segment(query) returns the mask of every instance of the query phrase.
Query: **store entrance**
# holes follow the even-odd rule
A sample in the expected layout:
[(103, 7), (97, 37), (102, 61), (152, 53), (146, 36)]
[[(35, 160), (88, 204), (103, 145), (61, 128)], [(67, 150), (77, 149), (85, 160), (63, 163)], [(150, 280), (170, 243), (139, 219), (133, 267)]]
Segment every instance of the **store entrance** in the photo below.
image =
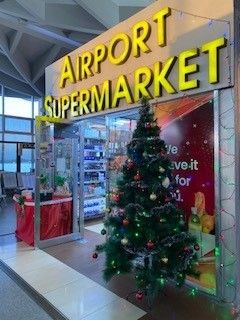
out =
[(80, 157), (79, 174), (79, 191), (80, 213), (80, 227), (82, 222), (86, 229), (100, 233), (103, 225), (102, 222), (107, 210), (110, 192), (115, 188), (117, 179), (121, 176), (121, 168), (126, 158), (126, 145), (130, 142), (138, 114), (135, 108), (130, 111), (124, 112), (120, 112), (104, 116), (99, 116), (81, 121), (80, 153), (84, 156)]

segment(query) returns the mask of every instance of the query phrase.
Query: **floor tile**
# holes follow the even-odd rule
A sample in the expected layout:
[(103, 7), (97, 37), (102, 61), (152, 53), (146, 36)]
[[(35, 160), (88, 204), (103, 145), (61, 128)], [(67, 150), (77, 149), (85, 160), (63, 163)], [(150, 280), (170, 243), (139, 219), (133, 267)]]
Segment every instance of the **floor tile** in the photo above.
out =
[(104, 224), (103, 223), (99, 223), (99, 224), (92, 225), (85, 227), (85, 229), (95, 232), (99, 234), (101, 234), (101, 230), (104, 228)]
[(73, 320), (79, 320), (88, 315), (95, 312), (99, 309), (116, 300), (121, 299), (117, 296), (99, 285), (93, 281), (85, 277), (76, 282), (70, 284), (62, 288), (60, 288), (44, 295), (56, 308), (66, 315), (68, 319)]
[(72, 282), (79, 280), (85, 276), (71, 268), (62, 263), (58, 261), (54, 263), (47, 265), (42, 268), (22, 274), (22, 278), (36, 290), (42, 294), (55, 290)]
[(23, 242), (16, 242), (16, 243), (5, 245), (1, 245), (0, 248), (0, 259), (3, 260), (4, 260), (15, 257), (15, 256), (23, 254), (27, 252), (31, 252), (35, 251), (33, 247), (29, 246)]
[(147, 313), (135, 306), (129, 302), (123, 299), (119, 299), (112, 302), (104, 307), (89, 315), (83, 318), (83, 320), (132, 320), (136, 320), (142, 317)]
[(53, 263), (57, 261), (59, 261), (58, 260), (40, 250), (35, 250), (31, 251), (27, 251), (20, 255), (17, 255), (14, 257), (3, 261), (12, 269), (21, 276), (24, 273), (45, 267), (45, 266)]

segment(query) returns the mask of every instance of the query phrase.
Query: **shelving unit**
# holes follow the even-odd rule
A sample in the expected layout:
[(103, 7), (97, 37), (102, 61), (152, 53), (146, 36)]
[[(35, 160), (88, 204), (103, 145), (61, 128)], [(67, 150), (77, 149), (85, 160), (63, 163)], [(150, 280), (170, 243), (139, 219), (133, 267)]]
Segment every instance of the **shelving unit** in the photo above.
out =
[(106, 130), (104, 125), (100, 126), (100, 128), (94, 128), (93, 124), (89, 121), (90, 122), (86, 122), (84, 132), (84, 159), (83, 163), (84, 169), (84, 180), (83, 185), (84, 193), (84, 219), (92, 219), (104, 216), (105, 211), (106, 207), (106, 161), (105, 150), (106, 134)]

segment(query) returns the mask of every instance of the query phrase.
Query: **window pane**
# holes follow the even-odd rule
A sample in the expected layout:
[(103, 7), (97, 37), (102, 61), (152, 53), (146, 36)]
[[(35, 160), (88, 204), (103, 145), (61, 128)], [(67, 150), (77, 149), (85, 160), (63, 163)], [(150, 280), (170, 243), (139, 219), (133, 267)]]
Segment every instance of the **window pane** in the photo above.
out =
[(17, 134), (6, 134), (5, 132), (4, 137), (5, 141), (9, 141), (24, 142), (32, 142), (32, 137), (31, 135)]
[(31, 96), (24, 95), (9, 89), (5, 89), (4, 102), (4, 109), (5, 115), (10, 115), (14, 116), (32, 118), (32, 105)]
[(14, 143), (4, 143), (4, 166), (3, 170), (5, 171), (12, 172), (16, 172), (16, 144)]
[(21, 172), (30, 172), (32, 168), (32, 161), (31, 163), (32, 155), (32, 149), (24, 149), (22, 150), (21, 161)]
[(2, 125), (2, 116), (0, 116), (0, 131), (2, 131), (3, 130)]
[(5, 120), (5, 130), (8, 131), (13, 131), (22, 132), (31, 133), (31, 120), (20, 119), (16, 118), (12, 118), (6, 117)]
[(40, 115), (40, 107), (41, 99), (39, 99), (35, 97), (34, 98), (34, 118), (38, 115)]

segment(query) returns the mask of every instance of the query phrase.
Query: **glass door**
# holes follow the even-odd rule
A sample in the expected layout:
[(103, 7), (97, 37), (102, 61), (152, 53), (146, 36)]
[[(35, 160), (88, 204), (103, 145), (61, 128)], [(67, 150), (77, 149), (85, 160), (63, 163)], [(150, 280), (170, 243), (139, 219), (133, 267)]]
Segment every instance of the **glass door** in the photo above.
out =
[(77, 152), (78, 134), (74, 130), (73, 125), (54, 124), (46, 121), (41, 121), (41, 117), (38, 117), (36, 123), (37, 127), (36, 134), (36, 188), (34, 193), (35, 209), (35, 246), (41, 248), (81, 238), (80, 237), (78, 218), (77, 172), (77, 163), (76, 158)]
[(134, 109), (126, 112), (117, 113), (110, 115), (106, 117), (107, 129), (107, 161), (108, 168), (107, 181), (107, 192), (108, 196), (107, 201), (107, 205), (110, 201), (111, 193), (114, 193), (116, 188), (118, 179), (121, 177), (123, 164), (124, 164), (127, 158), (127, 145), (130, 141), (132, 137), (133, 132), (136, 126), (136, 121), (138, 117), (138, 112)]
[(105, 213), (106, 205), (106, 152), (105, 148), (106, 142), (106, 130), (105, 117), (97, 117), (82, 121), (80, 122), (81, 131), (79, 149), (80, 156), (79, 171), (79, 197), (81, 212), (83, 212), (83, 216), (84, 220), (95, 219), (103, 217)]

